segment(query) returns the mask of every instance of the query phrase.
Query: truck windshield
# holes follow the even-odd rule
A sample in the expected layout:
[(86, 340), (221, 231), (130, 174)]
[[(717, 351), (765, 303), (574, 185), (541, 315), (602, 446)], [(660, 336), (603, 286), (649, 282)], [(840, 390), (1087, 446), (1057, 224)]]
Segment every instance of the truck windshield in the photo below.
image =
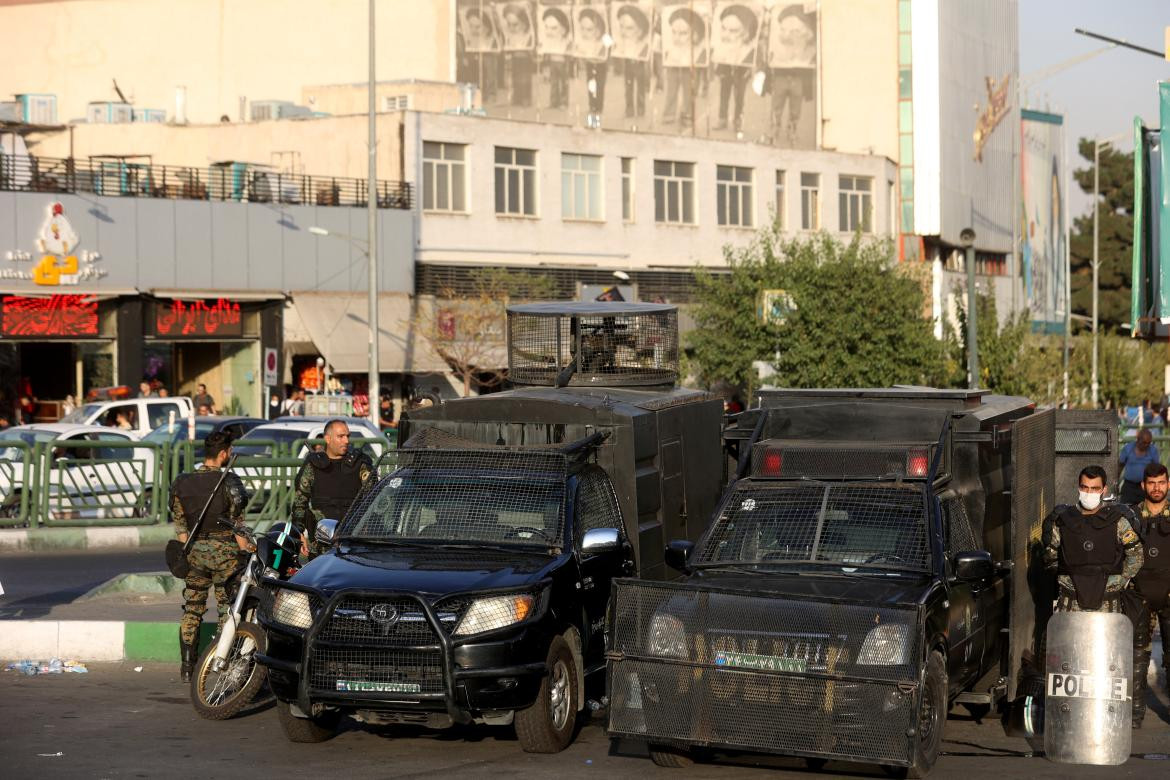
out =
[(471, 544), (561, 546), (565, 487), (562, 481), (534, 478), (530, 475), (437, 475), (432, 472), (416, 475), (401, 470), (382, 480), (367, 498), (349, 514), (337, 536), (384, 542), (409, 541), (436, 544)]
[(834, 564), (846, 567), (868, 565), (919, 570), (929, 569), (926, 506), (921, 488), (911, 486), (838, 484), (765, 485), (746, 482), (734, 490), (694, 561), (699, 564), (737, 563), (782, 564)]

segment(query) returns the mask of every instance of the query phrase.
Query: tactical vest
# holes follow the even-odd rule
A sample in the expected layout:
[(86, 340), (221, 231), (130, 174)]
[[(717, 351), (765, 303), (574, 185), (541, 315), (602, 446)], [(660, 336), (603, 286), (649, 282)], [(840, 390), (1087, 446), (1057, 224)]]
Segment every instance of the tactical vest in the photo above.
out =
[[(221, 471), (204, 469), (180, 475), (175, 481), (172, 487), (172, 493), (178, 497), (188, 524), (188, 532), (193, 529), (211, 492), (220, 480)], [(234, 533), (219, 520), (230, 521), (228, 516), (229, 502), (226, 487), (222, 484), (211, 500), (207, 513), (196, 535), (196, 541), (213, 540), (231, 541)]]
[(315, 470), (312, 493), (310, 500), (312, 508), (323, 514), (323, 518), (341, 520), (345, 516), (361, 487), (360, 458), (350, 454), (340, 460), (331, 460), (322, 453), (314, 453), (309, 459), (309, 463)]
[(1143, 566), (1134, 579), (1134, 586), (1138, 593), (1156, 610), (1160, 610), (1166, 606), (1170, 592), (1170, 518), (1158, 517), (1149, 518), (1142, 539), (1145, 555)]
[(1084, 515), (1075, 507), (1069, 506), (1059, 513), (1056, 521), (1061, 530), (1060, 573), (1067, 574), (1072, 579), (1079, 604), (1084, 610), (1091, 611), (1099, 609), (1103, 601), (1109, 575), (1122, 573), (1124, 567), (1125, 551), (1117, 536), (1117, 526), (1122, 514), (1114, 507), (1106, 507), (1092, 515)]

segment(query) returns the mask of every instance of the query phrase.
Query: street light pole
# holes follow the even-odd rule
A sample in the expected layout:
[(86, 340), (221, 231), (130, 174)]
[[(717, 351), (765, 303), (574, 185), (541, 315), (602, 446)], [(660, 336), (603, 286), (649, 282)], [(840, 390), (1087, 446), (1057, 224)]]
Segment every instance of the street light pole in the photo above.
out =
[(1091, 387), (1091, 404), (1094, 409), (1098, 408), (1099, 390), (1098, 359), (1098, 312), (1099, 278), (1099, 153), (1101, 144), (1099, 140), (1094, 140), (1093, 216), (1092, 292), (1091, 326), (1092, 330)]
[(378, 341), (379, 330), (378, 311), (378, 283), (377, 202), (376, 127), (375, 8), (375, 0), (368, 0), (369, 27), (368, 57), (369, 61), (368, 90), (368, 147), (369, 158), (368, 181), (368, 236), (369, 302), (368, 415), (377, 430), (381, 430), (380, 419), (380, 381)]

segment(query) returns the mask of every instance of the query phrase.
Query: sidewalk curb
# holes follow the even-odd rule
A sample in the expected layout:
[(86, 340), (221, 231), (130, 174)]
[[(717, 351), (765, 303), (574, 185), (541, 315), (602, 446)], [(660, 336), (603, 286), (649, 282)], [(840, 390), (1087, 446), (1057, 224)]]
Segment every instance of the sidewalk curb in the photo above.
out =
[[(173, 525), (167, 525), (99, 527), (53, 527), (10, 529), (0, 529), (0, 554), (15, 552), (51, 552), (80, 549), (115, 549), (145, 547), (162, 547), (175, 536)], [(271, 521), (263, 521), (255, 524), (256, 531), (262, 530), (271, 525)]]
[[(95, 661), (118, 661), (125, 660), (179, 662), (178, 622), (47, 620), (0, 620), (0, 659), (11, 661), (28, 659), (44, 661), (54, 657), (64, 660)], [(215, 631), (215, 623), (203, 623), (200, 634), (200, 646), (204, 647)]]

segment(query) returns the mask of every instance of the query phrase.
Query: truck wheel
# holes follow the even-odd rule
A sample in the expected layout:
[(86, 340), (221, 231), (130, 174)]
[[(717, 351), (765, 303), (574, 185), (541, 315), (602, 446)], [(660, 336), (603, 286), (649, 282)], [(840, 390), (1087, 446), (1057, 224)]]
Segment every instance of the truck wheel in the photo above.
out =
[(341, 713), (337, 711), (329, 711), (317, 717), (299, 717), (293, 714), (289, 703), (277, 700), (276, 707), (282, 729), (288, 741), (296, 743), (317, 743), (325, 741), (333, 737), (336, 733)]
[(526, 709), (515, 711), (514, 727), (523, 751), (533, 753), (558, 753), (568, 746), (572, 738), (575, 725), (580, 693), (578, 689), (576, 668), (570, 648), (562, 637), (558, 636), (551, 641), (546, 662), (548, 673), (542, 681), (535, 703)]
[(906, 776), (910, 778), (923, 778), (927, 776), (936, 762), (941, 746), (947, 714), (948, 691), (946, 667), (942, 655), (935, 651), (930, 653), (923, 679), (923, 688), (916, 727), (917, 733), (911, 767), (907, 768)]
[(648, 751), (651, 759), (656, 765), (666, 768), (686, 768), (692, 766), (694, 762), (694, 758), (689, 751), (675, 747), (656, 744), (649, 744)]

